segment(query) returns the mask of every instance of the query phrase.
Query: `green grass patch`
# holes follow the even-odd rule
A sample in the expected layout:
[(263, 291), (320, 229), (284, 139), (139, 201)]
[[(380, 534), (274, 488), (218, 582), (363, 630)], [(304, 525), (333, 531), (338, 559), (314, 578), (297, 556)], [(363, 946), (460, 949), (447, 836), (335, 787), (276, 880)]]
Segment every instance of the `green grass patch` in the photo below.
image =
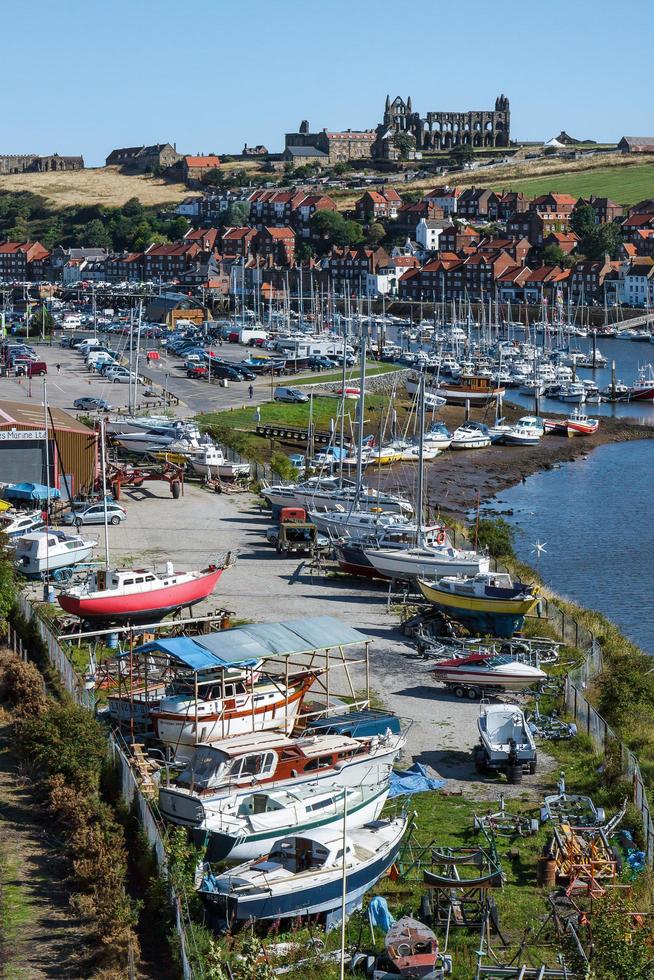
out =
[[(342, 369), (333, 371), (323, 372), (308, 377), (304, 377), (293, 382), (293, 386), (298, 386), (312, 384), (317, 384), (342, 381)], [(395, 364), (384, 362), (368, 362), (366, 369), (366, 377), (389, 373), (402, 369), (402, 367)], [(359, 371), (357, 367), (348, 368), (346, 375), (346, 386), (358, 385), (359, 377)]]
[(505, 189), (510, 186), (511, 190), (523, 192), (531, 197), (549, 192), (566, 193), (576, 196), (607, 196), (621, 204), (629, 205), (654, 196), (654, 162), (645, 164), (621, 167), (617, 166), (528, 178), (506, 179), (492, 186), (497, 190)]
[(4, 961), (4, 968), (7, 972), (2, 974), (9, 980), (13, 976), (17, 977), (21, 974), (11, 966), (12, 948), (19, 939), (21, 927), (28, 921), (32, 913), (31, 904), (23, 886), (19, 883), (21, 878), (18, 862), (9, 856), (3, 846), (0, 850), (0, 956)]

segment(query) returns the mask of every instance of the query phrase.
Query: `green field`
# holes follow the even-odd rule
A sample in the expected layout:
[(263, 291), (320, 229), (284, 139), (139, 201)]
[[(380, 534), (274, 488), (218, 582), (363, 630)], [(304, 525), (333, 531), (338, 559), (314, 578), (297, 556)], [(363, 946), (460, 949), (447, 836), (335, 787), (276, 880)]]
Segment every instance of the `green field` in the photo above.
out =
[(586, 197), (591, 195), (608, 197), (621, 204), (629, 205), (654, 196), (654, 163), (632, 166), (599, 168), (586, 171), (574, 171), (557, 175), (505, 180), (494, 185), (495, 190), (509, 189), (523, 192), (531, 197), (551, 191)]
[[(342, 380), (342, 369), (335, 371), (327, 371), (299, 379), (293, 382), (292, 386), (333, 382)], [(395, 364), (383, 362), (381, 363), (374, 362), (367, 362), (366, 373), (366, 377), (392, 372), (402, 369)], [(348, 385), (358, 382), (359, 374), (358, 366), (347, 368), (346, 379)]]

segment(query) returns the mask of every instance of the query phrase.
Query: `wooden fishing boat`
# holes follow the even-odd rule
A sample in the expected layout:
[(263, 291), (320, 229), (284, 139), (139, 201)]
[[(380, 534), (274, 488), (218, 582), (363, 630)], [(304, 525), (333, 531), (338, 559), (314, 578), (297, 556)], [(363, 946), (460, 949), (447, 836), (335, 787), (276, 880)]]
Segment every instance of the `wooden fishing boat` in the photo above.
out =
[[(492, 378), (471, 374), (462, 376), (455, 382), (428, 383), (424, 392), (444, 399), (448, 405), (464, 405), (467, 401), (472, 405), (485, 405), (505, 396), (506, 389), (495, 384)], [(407, 392), (412, 395), (417, 393), (419, 386), (419, 379), (413, 376), (408, 378), (405, 384)]]

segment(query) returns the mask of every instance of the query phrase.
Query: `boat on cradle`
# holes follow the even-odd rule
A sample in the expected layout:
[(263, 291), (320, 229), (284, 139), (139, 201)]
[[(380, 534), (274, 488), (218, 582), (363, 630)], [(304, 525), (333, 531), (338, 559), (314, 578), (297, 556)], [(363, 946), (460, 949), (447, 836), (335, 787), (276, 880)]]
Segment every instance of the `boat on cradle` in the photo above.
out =
[(397, 756), (407, 741), (397, 717), (389, 713), (369, 710), (315, 721), (300, 738), (293, 738), (275, 731), (263, 731), (230, 737), (214, 744), (203, 744), (195, 747), (180, 772), (159, 791), (159, 810), (169, 822), (201, 830), (212, 815), (241, 796), (251, 793), (254, 786), (262, 790), (295, 787), (307, 782), (318, 788), (357, 786), (364, 782), (381, 782), (388, 777)]
[(185, 454), (199, 447), (199, 442), (194, 438), (186, 435), (166, 434), (145, 431), (142, 432), (127, 433), (113, 437), (116, 444), (126, 451), (131, 453), (144, 455), (150, 453), (180, 453)]
[(231, 807), (210, 814), (204, 824), (203, 833), (205, 849), (204, 860), (211, 863), (226, 861), (246, 861), (267, 854), (278, 840), (289, 833), (308, 834), (315, 830), (343, 831), (343, 823), (350, 831), (378, 818), (389, 793), (390, 784), (387, 778), (381, 782), (367, 783), (354, 787), (318, 787), (311, 783), (307, 783), (282, 789), (258, 790), (237, 798)]
[(630, 401), (654, 401), (654, 368), (651, 364), (647, 364), (641, 369), (637, 378), (630, 388), (628, 397)]
[(301, 671), (288, 676), (288, 681), (272, 677), (248, 683), (245, 679), (233, 681), (211, 672), (205, 677), (198, 677), (197, 687), (183, 681), (173, 684), (170, 691), (150, 713), (155, 734), (164, 745), (171, 748), (178, 758), (188, 756), (192, 747), (202, 743), (215, 741), (249, 732), (283, 728), (290, 731), (301, 708), (304, 697), (318, 676), (320, 671)]
[[(366, 548), (380, 548), (386, 550), (405, 550), (417, 547), (418, 541), (418, 531), (417, 524), (407, 524), (403, 526), (388, 527), (379, 533), (358, 538), (351, 536), (345, 536), (335, 539), (333, 543), (334, 551), (341, 570), (349, 574), (359, 575), (376, 578), (384, 578), (388, 577), (376, 569), (365, 553)], [(422, 528), (423, 541), (426, 546), (433, 547), (451, 544), (446, 531), (441, 524)]]
[(382, 512), (352, 510), (348, 511), (340, 505), (332, 510), (318, 510), (310, 509), (307, 515), (310, 519), (322, 533), (336, 536), (346, 535), (353, 539), (384, 533), (387, 529), (411, 527), (410, 519), (399, 514)]
[[(457, 382), (440, 382), (428, 383), (425, 388), (425, 394), (435, 395), (445, 399), (446, 403), (452, 405), (464, 405), (467, 401), (472, 405), (485, 405), (504, 396), (506, 389), (495, 384), (491, 378), (477, 375), (466, 375), (462, 374)], [(412, 395), (417, 393), (419, 386), (419, 379), (414, 376), (410, 376), (405, 383), (407, 392)]]
[(436, 968), (440, 960), (438, 942), (434, 932), (421, 922), (409, 916), (404, 916), (393, 923), (385, 937), (385, 949), (386, 955), (399, 975), (410, 980), (417, 978), (424, 980), (436, 980)]
[(486, 572), (471, 577), (455, 576), (446, 576), (434, 581), (418, 579), (419, 590), (429, 602), (445, 609), (456, 619), (470, 625), (477, 631), (500, 637), (510, 637), (523, 626), (525, 617), (538, 603), (537, 589), (523, 583), (513, 581), (508, 573)]
[(43, 512), (39, 510), (27, 511), (15, 511), (11, 510), (0, 513), (0, 532), (5, 535), (8, 539), (17, 539), (27, 534), (44, 527), (45, 523), (43, 516)]
[(217, 876), (209, 870), (203, 878), (199, 893), (205, 902), (216, 910), (220, 919), (230, 925), (240, 921), (285, 919), (340, 911), (344, 887), (346, 914), (359, 907), (363, 897), (388, 870), (396, 859), (406, 826), (406, 819), (402, 817), (392, 820), (375, 821), (344, 834), (337, 829), (313, 831), (309, 834), (287, 836), (278, 841), (266, 858), (245, 863)]
[(379, 573), (388, 578), (406, 580), (418, 577), (428, 578), (438, 578), (449, 575), (475, 575), (489, 570), (489, 558), (472, 550), (463, 550), (446, 545), (431, 547), (423, 546), (404, 549), (380, 548), (364, 548), (365, 556)]
[(493, 425), (487, 427), (487, 431), (492, 444), (502, 443), (506, 434), (512, 430), (513, 426), (503, 418), (499, 419), (496, 419)]
[(599, 425), (599, 420), (590, 418), (584, 413), (577, 409), (566, 421), (568, 435), (591, 435), (598, 431)]
[(335, 509), (340, 505), (346, 509), (357, 509), (361, 511), (382, 511), (400, 513), (410, 516), (413, 512), (411, 504), (402, 498), (363, 486), (357, 491), (356, 485), (350, 481), (343, 481), (343, 486), (339, 487), (339, 480), (335, 477), (322, 479), (315, 482), (310, 480), (303, 483), (285, 484), (264, 487), (261, 492), (273, 508), (300, 507), (306, 510)]
[(513, 659), (505, 654), (489, 651), (439, 662), (431, 669), (435, 678), (454, 690), (455, 694), (460, 697), (468, 696), (476, 697), (480, 691), (523, 691), (545, 680), (547, 675), (540, 669)]
[(536, 416), (525, 416), (520, 419), (504, 434), (503, 441), (505, 445), (525, 446), (538, 444), (545, 432), (544, 420)]
[(105, 422), (106, 431), (109, 436), (121, 435), (131, 433), (147, 432), (173, 438), (184, 436), (197, 439), (201, 438), (199, 429), (195, 423), (189, 420), (179, 419), (163, 416), (154, 416), (118, 416)]
[(524, 770), (532, 774), (536, 772), (537, 756), (535, 742), (522, 710), (515, 704), (498, 703), (483, 706), (478, 719), (479, 743), (474, 752), (476, 766), (479, 771), (498, 770), (506, 772), (509, 783), (517, 783), (521, 781)]
[(468, 421), (454, 431), (450, 449), (464, 450), (462, 449), (478, 449), (485, 448), (491, 445), (491, 438), (487, 426), (482, 423), (472, 421)]
[(204, 447), (188, 456), (188, 462), (193, 472), (202, 476), (212, 477), (217, 476), (222, 479), (235, 479), (241, 477), (250, 477), (250, 464), (231, 461), (226, 458), (221, 448), (211, 444)]
[(60, 606), (67, 612), (82, 619), (91, 620), (118, 621), (123, 620), (136, 621), (163, 615), (184, 607), (191, 607), (211, 595), (229, 562), (222, 565), (210, 565), (199, 571), (175, 572), (171, 562), (167, 563), (166, 572), (161, 575), (149, 569), (125, 569), (111, 570), (99, 569), (91, 573), (82, 584), (66, 589), (57, 596)]
[(56, 579), (58, 570), (71, 567), (90, 558), (98, 540), (85, 539), (78, 535), (68, 533), (62, 530), (53, 529), (46, 531), (37, 531), (24, 535), (17, 540), (14, 563), (19, 572), (28, 577), (39, 577), (46, 573), (51, 574)]

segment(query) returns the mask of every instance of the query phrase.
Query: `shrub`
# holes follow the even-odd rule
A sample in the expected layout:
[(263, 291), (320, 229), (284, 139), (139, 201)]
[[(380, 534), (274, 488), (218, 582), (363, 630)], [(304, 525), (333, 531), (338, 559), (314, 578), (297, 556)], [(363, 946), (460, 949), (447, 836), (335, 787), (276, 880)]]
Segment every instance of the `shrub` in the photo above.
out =
[(69, 786), (78, 790), (97, 791), (101, 769), (107, 752), (104, 734), (98, 722), (83, 708), (71, 703), (51, 703), (40, 717), (26, 719), (20, 734), (22, 752), (27, 760), (46, 777), (62, 775)]
[(513, 544), (514, 533), (512, 527), (501, 517), (494, 520), (488, 519), (480, 519), (478, 527), (478, 546), (488, 550), (493, 557), (500, 559), (513, 557), (514, 553)]
[(17, 719), (37, 718), (45, 712), (47, 703), (42, 676), (33, 664), (16, 659), (11, 659), (6, 663), (0, 684), (0, 696)]

